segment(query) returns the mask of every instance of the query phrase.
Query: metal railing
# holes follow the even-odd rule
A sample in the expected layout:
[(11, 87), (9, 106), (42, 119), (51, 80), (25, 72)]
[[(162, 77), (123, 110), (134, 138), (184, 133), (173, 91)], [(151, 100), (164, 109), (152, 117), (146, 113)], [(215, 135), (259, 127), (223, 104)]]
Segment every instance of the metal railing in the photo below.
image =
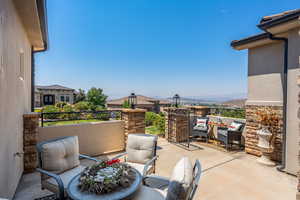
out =
[(41, 126), (44, 127), (45, 123), (52, 122), (72, 121), (77, 120), (97, 120), (102, 121), (117, 120), (122, 118), (122, 114), (121, 110), (103, 110), (99, 111), (90, 111), (70, 112), (46, 112), (48, 113), (43, 112), (41, 113), (40, 118)]

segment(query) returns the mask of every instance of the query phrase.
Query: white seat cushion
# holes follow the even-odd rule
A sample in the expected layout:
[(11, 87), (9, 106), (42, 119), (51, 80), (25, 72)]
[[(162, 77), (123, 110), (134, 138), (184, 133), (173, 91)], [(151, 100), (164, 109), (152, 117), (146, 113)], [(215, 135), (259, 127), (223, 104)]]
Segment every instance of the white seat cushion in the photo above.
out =
[[(83, 171), (85, 167), (80, 165), (70, 170), (66, 171), (63, 173), (59, 174), (60, 177), (64, 185), (65, 190), (68, 186), (69, 181), (70, 182), (73, 177), (77, 175)], [(42, 182), (43, 187), (44, 187), (49, 190), (53, 192), (58, 192), (58, 187), (57, 183), (54, 178), (50, 178), (45, 180)]]
[(196, 124), (193, 128), (194, 130), (207, 131), (208, 129), (207, 123), (208, 119), (204, 118), (198, 118)]
[(170, 179), (170, 183), (168, 187), (167, 200), (185, 199), (188, 194), (190, 190), (193, 179), (193, 169), (192, 165), (190, 161), (187, 157), (183, 157), (180, 161), (179, 160), (173, 170), (172, 175)]
[(157, 141), (157, 136), (150, 135), (146, 134), (129, 134), (128, 137), (126, 149), (127, 155), (127, 161), (133, 163), (137, 163), (144, 164), (148, 161), (153, 158), (155, 149), (155, 144)]
[(42, 167), (44, 170), (51, 171), (55, 173), (59, 173), (75, 167), (79, 165), (80, 164), (79, 157), (79, 147), (78, 138), (77, 136), (73, 136), (51, 142), (43, 144), (41, 152), (42, 163)]
[[(139, 171), (143, 176), (143, 172), (145, 165), (144, 164), (134, 163), (130, 162), (126, 162), (126, 164), (127, 164)], [(151, 164), (148, 169), (149, 171), (152, 167), (152, 166)]]
[(162, 200), (166, 199), (167, 190), (161, 190), (144, 186), (140, 186), (140, 187), (136, 193), (134, 195), (132, 199), (133, 200)]

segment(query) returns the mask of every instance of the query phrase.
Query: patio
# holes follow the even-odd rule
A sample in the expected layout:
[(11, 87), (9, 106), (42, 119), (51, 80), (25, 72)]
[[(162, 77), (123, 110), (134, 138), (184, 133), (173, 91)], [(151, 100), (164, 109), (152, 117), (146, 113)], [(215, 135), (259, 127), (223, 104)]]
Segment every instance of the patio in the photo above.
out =
[[(160, 138), (158, 142), (158, 152), (159, 158), (157, 163), (156, 172), (159, 175), (169, 177), (176, 162), (183, 156), (187, 156), (193, 161), (198, 158), (203, 166), (203, 171), (198, 190), (194, 199), (213, 200), (217, 199), (222, 200), (254, 200), (266, 200), (270, 199), (275, 200), (283, 200), (295, 198), (295, 193), (297, 182), (297, 178), (277, 171), (276, 168), (271, 168), (260, 165), (256, 162), (257, 157), (241, 152), (226, 152), (214, 149), (200, 144), (201, 149), (190, 151), (186, 150), (168, 142), (164, 139)], [(51, 194), (45, 190), (43, 192), (40, 188), (39, 173), (24, 174), (14, 199), (17, 200), (30, 200)], [(89, 161), (84, 161), (84, 164), (88, 165)], [(104, 157), (113, 157), (113, 154)]]

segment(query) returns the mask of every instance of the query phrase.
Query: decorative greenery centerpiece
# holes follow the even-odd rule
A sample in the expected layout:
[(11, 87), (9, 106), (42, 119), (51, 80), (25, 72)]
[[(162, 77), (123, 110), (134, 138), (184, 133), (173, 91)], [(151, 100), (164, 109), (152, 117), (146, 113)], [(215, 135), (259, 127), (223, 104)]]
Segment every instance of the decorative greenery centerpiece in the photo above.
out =
[(79, 181), (79, 185), (78, 186), (82, 192), (88, 192), (97, 194), (101, 194), (108, 193), (124, 188), (128, 187), (132, 184), (136, 177), (135, 173), (131, 167), (125, 164), (121, 163), (119, 159), (115, 159), (117, 160), (103, 161), (95, 164), (91, 166), (86, 168), (81, 174)]

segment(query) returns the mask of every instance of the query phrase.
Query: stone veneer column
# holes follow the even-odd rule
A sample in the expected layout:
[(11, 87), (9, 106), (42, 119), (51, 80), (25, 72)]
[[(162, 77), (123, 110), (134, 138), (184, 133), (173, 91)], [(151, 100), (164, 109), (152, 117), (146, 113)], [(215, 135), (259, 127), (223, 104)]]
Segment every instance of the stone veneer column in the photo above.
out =
[(271, 159), (277, 161), (281, 161), (282, 149), (282, 134), (283, 122), (282, 118), (283, 110), (282, 112), (283, 107), (281, 106), (271, 106), (251, 105), (247, 105), (246, 108), (246, 128), (245, 147), (245, 151), (250, 154), (258, 156), (261, 156), (261, 152), (257, 146), (258, 142), (258, 137), (257, 132), (260, 128), (260, 124), (259, 117), (257, 113), (258, 111), (267, 112), (273, 112), (277, 114), (280, 119), (280, 121), (278, 125), (275, 129), (277, 130), (275, 134), (277, 134), (275, 141), (275, 147), (274, 151), (271, 155)]
[(127, 139), (127, 135), (129, 134), (140, 133), (145, 133), (145, 114), (146, 110), (144, 109), (123, 109), (122, 112), (122, 120), (126, 121), (125, 122), (125, 140)]
[(168, 141), (175, 142), (186, 142), (189, 136), (189, 114), (188, 116), (189, 109), (185, 108), (167, 108), (163, 110), (168, 114), (166, 114), (165, 131), (165, 137)]
[(29, 113), (23, 115), (23, 140), (24, 160), (24, 171), (25, 173), (32, 172), (36, 169), (37, 165), (37, 153), (36, 149), (37, 139), (38, 130), (39, 122), (39, 114), (35, 113)]

